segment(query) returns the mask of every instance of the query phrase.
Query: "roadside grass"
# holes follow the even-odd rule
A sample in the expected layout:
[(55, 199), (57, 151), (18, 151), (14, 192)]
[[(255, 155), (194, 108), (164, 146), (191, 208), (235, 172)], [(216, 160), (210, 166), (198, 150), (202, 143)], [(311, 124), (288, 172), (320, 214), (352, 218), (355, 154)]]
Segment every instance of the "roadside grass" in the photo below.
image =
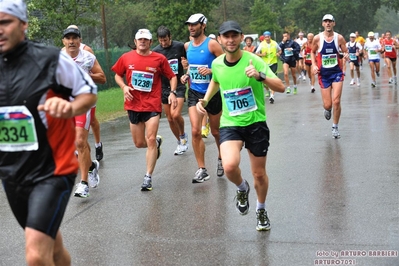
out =
[(111, 88), (106, 90), (102, 90), (98, 92), (98, 96), (96, 112), (96, 116), (99, 122), (103, 122), (107, 121), (126, 115), (126, 111), (124, 109), (124, 103), (122, 90), (119, 88)]

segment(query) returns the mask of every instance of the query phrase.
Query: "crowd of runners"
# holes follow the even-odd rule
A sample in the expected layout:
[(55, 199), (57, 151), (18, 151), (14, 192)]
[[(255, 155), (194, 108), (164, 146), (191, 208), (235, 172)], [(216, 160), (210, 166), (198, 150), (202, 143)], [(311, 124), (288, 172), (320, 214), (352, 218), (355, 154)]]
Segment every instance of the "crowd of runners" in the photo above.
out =
[[(269, 180), (266, 170), (266, 162), (269, 144), (269, 130), (266, 120), (265, 98), (275, 103), (275, 92), (298, 94), (298, 82), (309, 82), (311, 94), (316, 92), (315, 78), (318, 78), (325, 119), (333, 119), (332, 138), (340, 138), (338, 127), (341, 111), (340, 101), (346, 65), (350, 68), (351, 86), (360, 86), (361, 67), (367, 60), (371, 69), (371, 86), (375, 87), (381, 70), (380, 60), (388, 73), (388, 84), (397, 84), (396, 61), (399, 43), (388, 30), (379, 40), (370, 30), (365, 41), (358, 32), (350, 34), (348, 43), (342, 35), (334, 32), (335, 18), (330, 14), (324, 15), (321, 21), (324, 31), (317, 34), (300, 32), (295, 40), (285, 31), (280, 42), (271, 39), (272, 33), (266, 30), (258, 47), (254, 47), (252, 37), (245, 38), (240, 25), (234, 21), (225, 21), (220, 26), (216, 37), (205, 35), (208, 20), (202, 13), (192, 14), (185, 22), (191, 40), (185, 43), (173, 40), (171, 31), (165, 26), (159, 26), (155, 36), (147, 29), (140, 29), (135, 34), (135, 49), (122, 55), (112, 67), (116, 82), (123, 92), (124, 104), (133, 142), (136, 147), (146, 149), (146, 171), (141, 187), (141, 191), (151, 191), (155, 166), (161, 155), (161, 146), (164, 140), (158, 133), (161, 114), (165, 112), (172, 134), (177, 142), (176, 150), (165, 152), (181, 157), (192, 148), (198, 167), (192, 170), (191, 182), (195, 184), (202, 183), (210, 179), (213, 171), (206, 167), (206, 158), (217, 161), (216, 176), (224, 176), (237, 186), (235, 206), (240, 215), (248, 215), (250, 186), (240, 171), (240, 151), (246, 149), (250, 160), (256, 199), (256, 230), (269, 231), (271, 227), (266, 208), (266, 201)], [(105, 83), (105, 75), (90, 47), (83, 44), (80, 29), (72, 24), (61, 33), (65, 52), (31, 42), (24, 37), (28, 27), (25, 3), (21, 0), (3, 0), (0, 6), (0, 66), (1, 130), (10, 134), (9, 138), (2, 137), (0, 148), (0, 170), (3, 183), (12, 210), (21, 226), (25, 229), (27, 263), (34, 265), (70, 264), (70, 257), (63, 245), (59, 228), (79, 166), (81, 180), (76, 185), (74, 196), (84, 198), (89, 196), (89, 187), (96, 188), (99, 184), (99, 162), (104, 157), (98, 122), (95, 117), (96, 83)], [(208, 123), (218, 151), (216, 158), (205, 156), (204, 123)], [(191, 135), (191, 146), (181, 111), (187, 101)], [(91, 125), (95, 137), (96, 159), (92, 161), (88, 136)], [(280, 60), (283, 62), (284, 82), (276, 76)], [(35, 92), (27, 90), (26, 79), (35, 84)], [(24, 79), (15, 77), (21, 70), (25, 70)], [(155, 37), (160, 44), (151, 50)], [(6, 93), (5, 84), (10, 88)], [(35, 59), (28, 62), (24, 58)]]

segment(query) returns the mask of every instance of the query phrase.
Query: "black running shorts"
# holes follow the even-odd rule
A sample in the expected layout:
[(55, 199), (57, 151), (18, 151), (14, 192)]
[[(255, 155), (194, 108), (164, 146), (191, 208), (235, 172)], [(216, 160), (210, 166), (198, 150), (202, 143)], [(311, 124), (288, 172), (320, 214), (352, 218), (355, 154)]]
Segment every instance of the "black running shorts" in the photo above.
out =
[(74, 184), (76, 175), (70, 175), (68, 176), (56, 176), (48, 178), (29, 186), (22, 186), (11, 182), (3, 181), (3, 185), (12, 211), (21, 227), (25, 229), (27, 227), (40, 231), (55, 239), (66, 209)]
[[(220, 113), (222, 110), (222, 102), (220, 92), (217, 92), (208, 103), (205, 109), (208, 113), (212, 115), (216, 115)], [(205, 95), (205, 94), (200, 93), (191, 89), (189, 89), (188, 94), (188, 106), (189, 108), (196, 105), (198, 103), (199, 99), (203, 99)]]
[(258, 122), (251, 125), (244, 127), (224, 127), (220, 128), (220, 144), (226, 141), (233, 140), (242, 140), (245, 144), (245, 148), (249, 150), (254, 156), (259, 157), (263, 157), (267, 155), (269, 145), (270, 133), (269, 129), (266, 122)]
[(146, 122), (151, 118), (156, 116), (160, 116), (160, 113), (156, 112), (138, 112), (130, 110), (128, 110), (128, 114), (129, 120), (132, 124), (137, 124), (141, 122)]

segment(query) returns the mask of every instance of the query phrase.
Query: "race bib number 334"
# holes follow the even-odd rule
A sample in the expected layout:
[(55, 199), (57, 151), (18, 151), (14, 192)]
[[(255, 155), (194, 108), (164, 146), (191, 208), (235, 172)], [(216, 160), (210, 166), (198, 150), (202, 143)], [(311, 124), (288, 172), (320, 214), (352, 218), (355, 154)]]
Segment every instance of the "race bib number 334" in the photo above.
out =
[(38, 144), (35, 126), (33, 117), (29, 110), (24, 106), (11, 106), (7, 107), (0, 107), (0, 150), (6, 152), (29, 151), (38, 150)]

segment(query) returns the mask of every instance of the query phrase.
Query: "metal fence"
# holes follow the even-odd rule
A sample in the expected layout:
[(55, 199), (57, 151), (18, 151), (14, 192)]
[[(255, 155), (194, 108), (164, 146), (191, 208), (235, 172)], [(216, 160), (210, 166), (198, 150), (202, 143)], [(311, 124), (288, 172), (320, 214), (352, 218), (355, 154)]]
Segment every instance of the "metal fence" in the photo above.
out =
[(107, 60), (106, 54), (104, 49), (102, 50), (94, 50), (96, 56), (98, 61), (102, 68), (107, 79), (106, 83), (102, 85), (98, 85), (98, 90), (105, 90), (109, 88), (118, 87), (118, 86), (115, 81), (114, 77), (115, 73), (113, 72), (112, 72), (111, 68), (122, 54), (127, 52), (131, 50), (130, 46), (125, 48), (116, 48), (108, 49), (108, 54), (109, 60)]

